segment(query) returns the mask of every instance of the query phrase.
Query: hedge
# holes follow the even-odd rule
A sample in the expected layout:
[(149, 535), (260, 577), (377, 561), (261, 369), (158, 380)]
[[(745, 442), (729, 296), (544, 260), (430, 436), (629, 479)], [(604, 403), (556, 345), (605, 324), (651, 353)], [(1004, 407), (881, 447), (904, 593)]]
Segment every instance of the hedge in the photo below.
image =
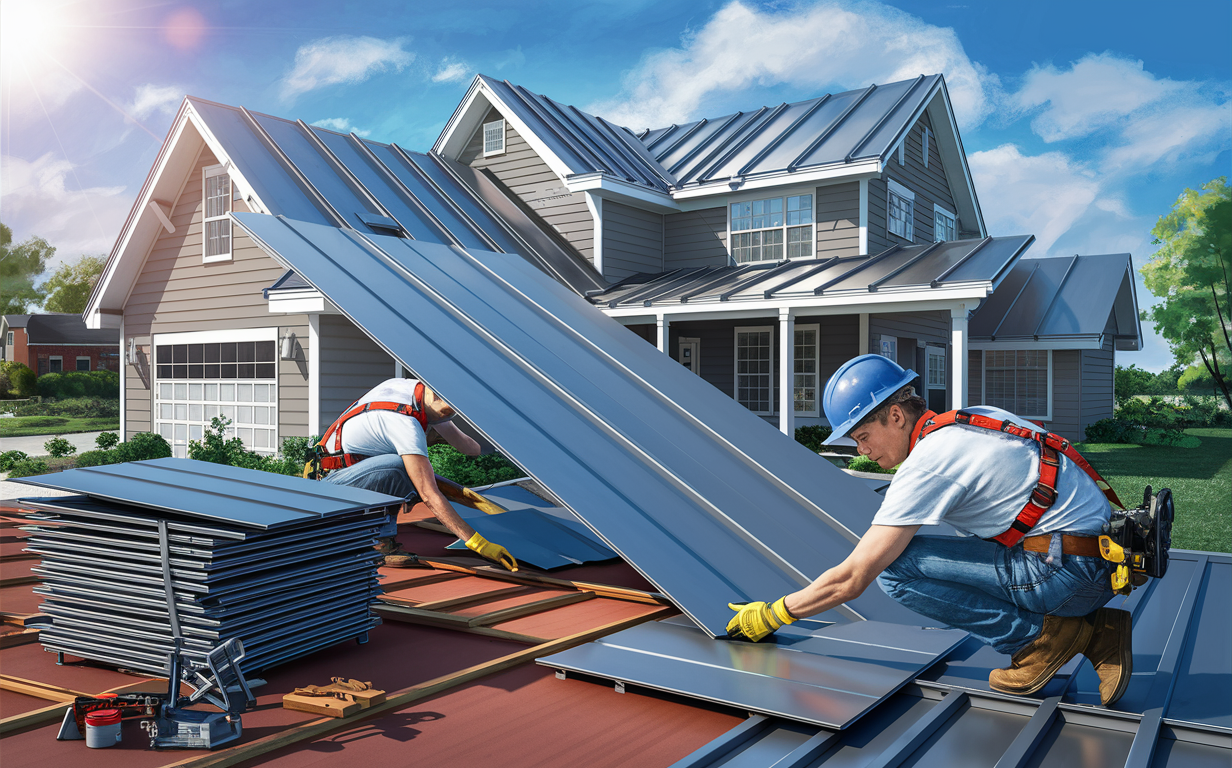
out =
[(119, 373), (111, 371), (70, 371), (61, 373), (47, 373), (37, 378), (38, 395), (59, 399), (93, 397), (119, 399)]

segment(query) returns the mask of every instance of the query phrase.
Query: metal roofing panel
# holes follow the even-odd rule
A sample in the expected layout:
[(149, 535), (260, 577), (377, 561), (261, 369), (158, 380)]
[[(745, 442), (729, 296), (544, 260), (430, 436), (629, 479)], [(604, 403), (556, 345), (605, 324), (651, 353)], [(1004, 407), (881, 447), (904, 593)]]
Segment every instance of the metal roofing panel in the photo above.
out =
[[(794, 590), (846, 556), (881, 500), (860, 482), (821, 460), (714, 388), (707, 385), (523, 260), (386, 237), (359, 238), (356, 233), (253, 214), (236, 214), (235, 218), (266, 251), (293, 267), (400, 359), (412, 361), (416, 371), (497, 445), (592, 527), (604, 540), (715, 635), (723, 634), (730, 614), (725, 601)], [(910, 614), (879, 591), (870, 590), (850, 606), (868, 618), (902, 617)]]
[(1034, 235), (1018, 235), (992, 238), (985, 246), (973, 251), (968, 259), (943, 278), (944, 283), (993, 280), (995, 286), (999, 278), (1003, 279), (1009, 268), (1027, 247), (1034, 242)]
[(970, 331), (972, 336), (989, 337), (1032, 337), (1047, 308), (1052, 303), (1069, 259), (1031, 259), (1022, 261), (1007, 277), (1000, 288), (983, 303), (972, 319), (975, 329)]
[(9, 481), (73, 492), (147, 508), (172, 511), (193, 517), (232, 523), (252, 528), (265, 529), (312, 521), (322, 517), (399, 503), (399, 499), (381, 493), (320, 483), (304, 479), (186, 459), (166, 458), (153, 460), (68, 470), (64, 472)]
[[(589, 562), (608, 560), (619, 556), (580, 523), (557, 518), (536, 509), (509, 510), (499, 515), (471, 515), (466, 517), (468, 523), (487, 540), (501, 542), (518, 560), (546, 570)], [(446, 547), (450, 549), (466, 549), (465, 542), (458, 541)]]
[(241, 111), (228, 106), (191, 98), (188, 100), (206, 123), (207, 127), (260, 199), (272, 213), (285, 215), (301, 220), (327, 224), (332, 222), (300, 186), (292, 174), (254, 131)]
[(910, 266), (883, 284), (884, 287), (893, 287), (923, 285), (929, 285), (948, 270), (962, 262), (982, 240), (973, 239), (948, 241), (938, 244), (936, 248), (928, 254), (927, 258)]

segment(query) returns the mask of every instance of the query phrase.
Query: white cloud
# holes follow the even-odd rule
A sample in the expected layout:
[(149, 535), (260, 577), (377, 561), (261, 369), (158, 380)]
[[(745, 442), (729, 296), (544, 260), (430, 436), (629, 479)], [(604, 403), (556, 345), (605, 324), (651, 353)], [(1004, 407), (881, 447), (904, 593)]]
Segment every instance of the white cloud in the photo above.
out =
[(914, 78), (920, 74), (944, 73), (958, 121), (964, 126), (976, 125), (989, 113), (998, 80), (968, 58), (953, 29), (936, 27), (897, 9), (875, 2), (849, 5), (825, 1), (781, 11), (754, 9), (736, 0), (723, 7), (700, 28), (685, 35), (681, 46), (647, 55), (626, 78), (618, 97), (589, 106), (589, 110), (632, 128), (656, 127), (699, 117), (713, 99), (746, 89), (781, 84), (821, 89), (836, 86), (847, 89)]
[(473, 71), (469, 64), (449, 57), (442, 60), (438, 69), (431, 79), (435, 83), (456, 83), (470, 80)]
[(175, 114), (183, 97), (183, 89), (173, 86), (160, 86), (152, 84), (146, 84), (137, 87), (133, 101), (126, 106), (128, 113), (137, 120), (143, 120), (157, 112), (171, 115)]
[(48, 153), (31, 162), (8, 154), (0, 158), (0, 166), (3, 170), (3, 188), (0, 192), (6, 223), (14, 229), (14, 240), (22, 240), (32, 235), (43, 237), (59, 250), (51, 268), (63, 261), (74, 261), (82, 255), (109, 252), (132, 204), (123, 186), (78, 189), (71, 164)]
[(350, 122), (348, 118), (327, 118), (313, 122), (312, 125), (343, 133), (351, 133), (353, 132), (362, 137), (366, 137), (370, 134), (370, 130), (363, 130), (356, 127)]
[(359, 83), (378, 73), (388, 71), (399, 72), (414, 60), (415, 54), (403, 49), (402, 39), (386, 40), (364, 36), (338, 36), (314, 40), (300, 47), (296, 53), (294, 66), (283, 80), (281, 95), (284, 100), (290, 100), (303, 93), (330, 85)]

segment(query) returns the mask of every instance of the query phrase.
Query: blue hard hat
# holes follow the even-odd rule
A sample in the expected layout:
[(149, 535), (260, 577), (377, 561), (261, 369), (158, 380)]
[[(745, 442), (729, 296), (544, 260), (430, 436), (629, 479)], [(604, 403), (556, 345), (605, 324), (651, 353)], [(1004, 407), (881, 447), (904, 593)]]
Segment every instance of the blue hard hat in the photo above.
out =
[(910, 370), (906, 370), (888, 358), (875, 354), (865, 354), (849, 360), (830, 377), (825, 386), (821, 404), (834, 432), (822, 443), (829, 445), (845, 436), (853, 427), (882, 403), (916, 378), (916, 374)]

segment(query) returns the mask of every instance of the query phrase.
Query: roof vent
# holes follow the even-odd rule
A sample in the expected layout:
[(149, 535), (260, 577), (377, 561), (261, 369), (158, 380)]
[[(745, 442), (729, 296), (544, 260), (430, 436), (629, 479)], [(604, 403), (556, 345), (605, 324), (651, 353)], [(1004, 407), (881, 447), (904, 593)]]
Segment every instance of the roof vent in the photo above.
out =
[(387, 232), (400, 237), (404, 231), (396, 220), (390, 217), (364, 212), (355, 213), (358, 219), (365, 224), (381, 233)]

